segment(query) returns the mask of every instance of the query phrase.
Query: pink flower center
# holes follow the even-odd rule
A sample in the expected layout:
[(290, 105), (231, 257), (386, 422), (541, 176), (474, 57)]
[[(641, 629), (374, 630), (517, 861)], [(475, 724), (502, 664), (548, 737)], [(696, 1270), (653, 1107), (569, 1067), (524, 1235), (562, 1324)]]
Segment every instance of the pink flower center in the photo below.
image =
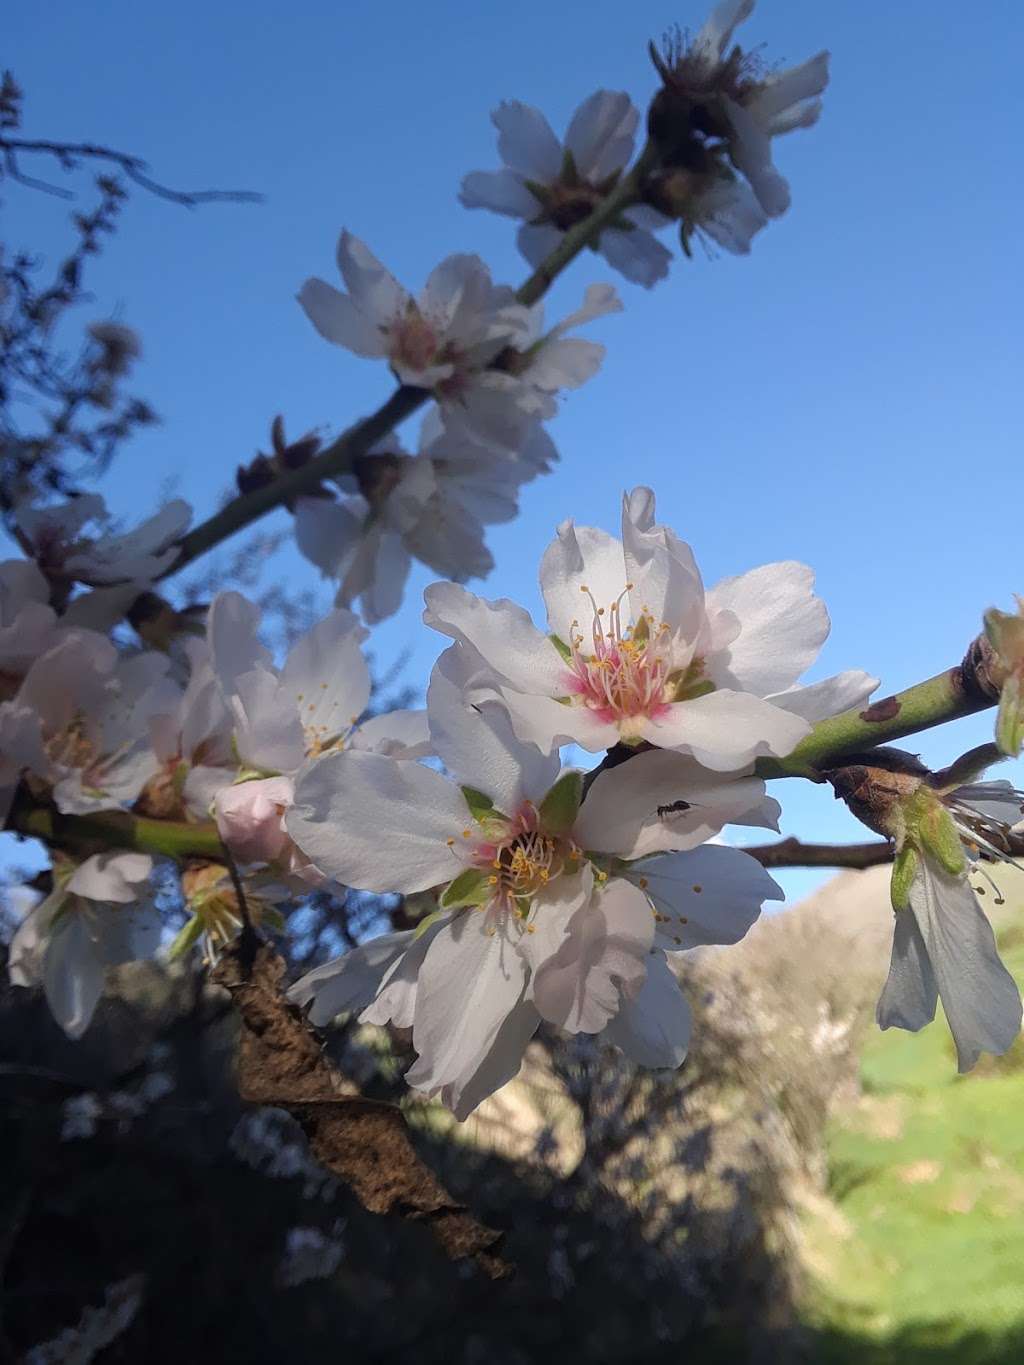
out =
[[(485, 822), (482, 839), (467, 849), (469, 866), (487, 871), (491, 895), (481, 909), (493, 912), (511, 911), (525, 917), (534, 896), (565, 872), (576, 872), (582, 853), (571, 840), (550, 835), (540, 829), (537, 807), (526, 801), (516, 816), (510, 818), (497, 814)], [(464, 838), (472, 838), (470, 830), (463, 831)]]
[(434, 361), (440, 347), (440, 338), (436, 329), (414, 304), (410, 303), (405, 313), (389, 327), (390, 357), (394, 362), (413, 370), (427, 369)]
[(621, 604), (633, 586), (628, 583), (623, 592), (609, 608), (599, 606), (589, 588), (584, 585), (581, 590), (588, 598), (593, 611), (589, 641), (576, 619), (572, 622), (569, 644), (570, 650), (568, 687), (571, 695), (594, 712), (603, 721), (611, 723), (627, 722), (638, 717), (657, 717), (664, 714), (673, 698), (670, 675), (673, 667), (669, 625), (658, 622), (645, 610), (636, 624), (623, 625)]

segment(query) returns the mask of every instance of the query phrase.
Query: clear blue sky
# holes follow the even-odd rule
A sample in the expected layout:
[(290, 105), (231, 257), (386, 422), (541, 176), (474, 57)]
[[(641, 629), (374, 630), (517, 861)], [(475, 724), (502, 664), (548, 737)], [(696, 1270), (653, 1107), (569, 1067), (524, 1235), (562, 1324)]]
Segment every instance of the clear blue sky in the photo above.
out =
[[(815, 567), (834, 629), (816, 675), (860, 665), (894, 691), (955, 661), (986, 607), (1024, 589), (1020, 520), (1021, 78), (1024, 9), (1009, 0), (983, 0), (970, 11), (947, 0), (763, 1), (740, 35), (773, 63), (797, 61), (829, 46), (834, 68), (822, 123), (779, 144), (777, 160), (793, 186), (794, 209), (758, 239), (751, 258), (677, 260), (668, 281), (648, 293), (616, 278), (595, 256), (584, 260), (552, 291), (551, 316), (575, 307), (587, 283), (614, 278), (627, 308), (589, 333), (609, 345), (602, 375), (567, 401), (552, 429), (564, 459), (556, 474), (526, 489), (519, 521), (490, 533), (499, 569), (480, 590), (537, 605), (535, 566), (556, 522), (567, 515), (614, 529), (622, 487), (644, 481), (657, 489), (660, 516), (694, 544), (707, 581), (775, 558), (801, 558)], [(450, 250), (479, 251), (500, 281), (524, 278), (510, 221), (460, 208), (455, 195), (462, 173), (498, 164), (488, 112), (503, 97), (538, 104), (560, 132), (576, 103), (598, 86), (628, 90), (641, 108), (655, 86), (645, 43), (676, 22), (696, 30), (704, 7), (580, 0), (513, 4), (208, 3), (64, 5), (46, 1), (6, 12), (4, 58), (27, 91), (27, 134), (106, 142), (144, 156), (161, 179), (183, 188), (250, 188), (267, 194), (263, 206), (213, 205), (192, 213), (136, 193), (115, 243), (92, 272), (96, 316), (115, 315), (141, 330), (147, 352), (135, 385), (164, 418), (123, 454), (105, 489), (116, 511), (137, 512), (171, 474), (204, 516), (281, 410), (290, 430), (337, 429), (376, 406), (391, 388), (385, 367), (349, 356), (318, 339), (293, 298), (307, 274), (332, 275), (335, 238), (346, 224), (413, 287)], [(64, 243), (61, 205), (12, 187), (5, 195), (6, 237), (48, 252)], [(809, 837), (857, 839), (863, 832), (824, 791), (786, 783), (787, 829)], [(423, 679), (441, 641), (418, 622), (424, 573), (414, 576), (403, 614), (375, 634), (378, 658), (412, 648), (412, 681)], [(915, 742), (927, 758), (942, 762), (990, 733), (985, 717)], [(283, 572), (313, 575), (296, 556), (285, 557)], [(803, 873), (786, 881), (795, 893), (812, 882)]]

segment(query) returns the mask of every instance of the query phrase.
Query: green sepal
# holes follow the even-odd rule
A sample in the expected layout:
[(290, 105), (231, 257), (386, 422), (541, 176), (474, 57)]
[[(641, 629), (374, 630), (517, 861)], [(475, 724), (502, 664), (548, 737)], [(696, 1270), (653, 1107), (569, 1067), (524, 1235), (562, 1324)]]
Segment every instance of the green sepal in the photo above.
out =
[(425, 933), (427, 929), (443, 915), (447, 914), (447, 910), (436, 909), (419, 921), (413, 932), (413, 942), (417, 940)]
[(565, 662), (571, 661), (572, 657), (572, 652), (570, 647), (556, 633), (552, 633), (547, 636)]
[(172, 962), (180, 959), (188, 953), (195, 944), (203, 932), (203, 921), (198, 915), (194, 915), (186, 923), (174, 938), (167, 951), (167, 959)]
[(907, 842), (894, 859), (891, 883), (891, 903), (895, 911), (904, 910), (909, 904), (910, 888), (919, 866), (919, 856), (915, 847)]
[(447, 887), (440, 898), (439, 904), (443, 910), (447, 910), (483, 904), (493, 896), (493, 885), (490, 881), (491, 873), (486, 869), (472, 867), (464, 869)]
[(470, 812), (474, 820), (481, 822), (491, 815), (494, 811), (494, 801), (485, 794), (470, 786), (462, 786), (461, 790)]
[(539, 809), (540, 828), (547, 834), (560, 835), (569, 833), (575, 823), (583, 797), (583, 773), (576, 771), (570, 771), (563, 774), (549, 790), (541, 802)]
[(946, 872), (955, 877), (966, 871), (967, 860), (962, 843), (950, 814), (936, 799), (933, 806), (919, 822), (917, 832), (925, 853), (935, 858)]
[(1024, 696), (1019, 675), (1015, 673), (1010, 675), (1002, 687), (996, 721), (995, 736), (996, 744), (1001, 753), (1009, 757), (1017, 757), (1024, 746)]

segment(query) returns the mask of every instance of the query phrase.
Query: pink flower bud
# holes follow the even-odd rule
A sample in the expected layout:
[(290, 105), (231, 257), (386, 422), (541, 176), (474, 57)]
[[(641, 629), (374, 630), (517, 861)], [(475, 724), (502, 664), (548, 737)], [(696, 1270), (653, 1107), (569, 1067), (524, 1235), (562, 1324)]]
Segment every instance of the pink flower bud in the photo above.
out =
[(291, 841), (284, 827), (284, 814), (293, 801), (293, 782), (289, 777), (278, 777), (248, 781), (221, 789), (215, 798), (214, 809), (218, 831), (234, 856), (241, 862), (274, 862), (291, 851)]

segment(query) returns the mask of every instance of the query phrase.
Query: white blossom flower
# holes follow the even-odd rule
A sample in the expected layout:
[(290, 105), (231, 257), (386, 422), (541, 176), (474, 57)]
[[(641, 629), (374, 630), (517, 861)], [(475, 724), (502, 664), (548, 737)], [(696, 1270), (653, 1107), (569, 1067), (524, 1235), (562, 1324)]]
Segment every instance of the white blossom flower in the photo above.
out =
[(144, 854), (127, 852), (93, 855), (68, 875), (55, 868), (55, 889), (28, 913), (11, 941), (8, 968), (11, 982), (21, 987), (42, 984), (49, 1008), (59, 1025), (72, 1040), (80, 1038), (89, 1025), (103, 989), (105, 968), (153, 955), (159, 943), (162, 926), (148, 887), (153, 860)]
[(330, 613), (297, 641), (279, 671), (258, 637), (259, 609), (237, 592), (222, 592), (212, 601), (208, 617), (208, 640), (212, 669), (231, 720), (234, 749), (241, 767), (242, 788), (231, 787), (231, 774), (212, 797), (220, 833), (241, 859), (252, 853), (284, 862), (286, 871), (317, 881), (321, 879), (305, 857), (292, 848), (280, 822), (291, 801), (293, 776), (311, 757), (347, 746), (409, 759), (429, 752), (425, 712), (402, 709), (358, 722), (370, 699), (370, 675), (360, 647), (368, 632), (350, 612), (338, 609)]
[[(293, 999), (314, 1003), (314, 1018), (323, 1019), (342, 1008), (361, 1009), (363, 1021), (411, 1028), (418, 1057), (406, 1079), (412, 1087), (440, 1096), (461, 1117), (517, 1070), (526, 1044), (542, 1018), (575, 1032), (599, 1033), (642, 990), (660, 916), (644, 888), (658, 860), (629, 876), (622, 859), (655, 847), (689, 848), (709, 824), (718, 830), (734, 809), (764, 820), (768, 810), (762, 783), (741, 778), (739, 796), (719, 790), (715, 811), (715, 775), (705, 774), (703, 789), (694, 784), (695, 764), (677, 755), (643, 753), (631, 761), (640, 769), (656, 760), (652, 795), (641, 781), (619, 787), (613, 770), (598, 777), (581, 808), (582, 773), (560, 770), (560, 759), (516, 738), (501, 707), (466, 703), (465, 685), (473, 660), (454, 646), (436, 664), (427, 700), (431, 739), (452, 778), (417, 764), (349, 750), (311, 763), (299, 777), (287, 827), (298, 845), (341, 882), (370, 891), (439, 892), (439, 913), (418, 933), (389, 936), (311, 974), (293, 988)], [(660, 791), (670, 787), (682, 818), (652, 836)], [(750, 920), (774, 886), (755, 863), (756, 877), (748, 886)], [(703, 924), (715, 921), (715, 887), (709, 886)], [(660, 903), (671, 894), (673, 869), (666, 868)], [(735, 934), (736, 912), (726, 910), (726, 938)], [(663, 769), (666, 757), (677, 769), (674, 782)]]
[[(516, 237), (520, 252), (535, 267), (557, 247), (563, 234), (590, 215), (613, 188), (632, 156), (639, 115), (626, 93), (599, 90), (581, 104), (572, 117), (563, 143), (559, 141), (541, 111), (516, 101), (504, 101), (490, 116), (498, 131), (498, 150), (505, 165), (497, 172), (474, 171), (463, 179), (459, 198), (466, 208), (484, 208), (524, 221)], [(600, 234), (598, 249), (608, 262), (633, 282), (649, 287), (666, 276), (672, 255), (651, 233), (668, 220), (642, 204), (624, 209)]]
[(669, 40), (663, 55), (651, 50), (665, 86), (651, 107), (652, 131), (666, 163), (689, 170), (694, 188), (694, 207), (688, 216), (729, 250), (743, 250), (742, 242), (758, 227), (744, 196), (733, 196), (732, 225), (719, 237), (713, 216), (701, 222), (700, 202), (709, 182), (734, 180), (731, 168), (723, 163), (722, 153), (747, 180), (763, 213), (772, 219), (784, 213), (790, 205), (789, 186), (772, 162), (772, 138), (815, 124), (823, 108), (820, 97), (829, 82), (829, 54), (823, 51), (800, 65), (763, 75), (757, 58), (733, 44), (734, 29), (752, 13), (755, 0), (721, 0), (693, 41), (687, 44), (677, 37)]
[(564, 522), (541, 562), (540, 580), (548, 615), (548, 633), (538, 630), (525, 611), (506, 599), (491, 603), (447, 582), (427, 588), (425, 622), (476, 649), (494, 676), (493, 691), (507, 707), (517, 734), (546, 750), (572, 741), (591, 751), (642, 741), (691, 754), (707, 768), (725, 772), (744, 768), (760, 755), (786, 755), (809, 733), (812, 721), (860, 703), (878, 683), (863, 672), (849, 672), (809, 687), (796, 687), (797, 679), (817, 656), (830, 628), (824, 604), (812, 593), (812, 571), (794, 562), (768, 565), (720, 583), (706, 594), (691, 551), (670, 529), (654, 523), (654, 496), (640, 487), (623, 499), (622, 543), (600, 530)]
[(130, 532), (89, 538), (81, 533), (90, 522), (105, 523), (109, 520), (104, 500), (97, 494), (86, 494), (59, 505), (39, 506), (21, 504), (13, 515), (19, 532), (30, 545), (34, 559), (49, 579), (73, 580), (94, 585), (105, 585), (129, 581), (141, 586), (151, 582), (172, 565), (178, 553), (175, 544), (191, 521), (191, 506), (180, 498), (169, 501), (160, 511)]
[(900, 805), (892, 891), (895, 926), (890, 972), (878, 1002), (876, 1015), (880, 1028), (899, 1027), (915, 1032), (933, 1020), (938, 1000), (942, 1002), (957, 1051), (959, 1071), (970, 1071), (983, 1051), (999, 1055), (1007, 1051), (1019, 1034), (1022, 1014), (1021, 999), (1015, 982), (999, 957), (993, 930), (977, 898), (985, 889), (971, 885), (981, 872), (979, 857), (1013, 862), (1007, 850), (1007, 835), (1024, 810), (1024, 795), (1006, 782), (974, 782), (941, 793), (922, 781)]
[(149, 740), (149, 720), (176, 704), (178, 687), (167, 677), (168, 659), (154, 652), (122, 657), (108, 640), (86, 631), (70, 632), (32, 665), (0, 721), (6, 739), (5, 760), (19, 772), (26, 769), (51, 786), (53, 798), (60, 811), (71, 814), (129, 807), (160, 767)]
[(484, 540), (484, 525), (511, 520), (518, 510), (518, 489), (555, 455), (536, 422), (524, 439), (521, 457), (501, 457), (471, 440), (467, 433), (445, 431), (434, 408), (422, 424), (418, 455), (409, 455), (393, 437), (358, 461), (341, 501), (322, 497), (299, 497), (295, 509), (296, 535), (300, 551), (328, 577), (338, 582), (337, 605), (349, 607), (358, 602), (365, 620), (375, 624), (399, 609), (413, 557), (455, 582), (487, 575), (494, 565)]
[(337, 248), (337, 262), (348, 292), (344, 293), (316, 277), (305, 281), (298, 300), (318, 332), (326, 339), (364, 357), (386, 359), (402, 384), (433, 390), (441, 402), (455, 401), (472, 378), (524, 329), (526, 311), (516, 303), (511, 289), (493, 285), (486, 265), (475, 255), (448, 256), (431, 274), (417, 298), (406, 291), (358, 238), (343, 230)]

